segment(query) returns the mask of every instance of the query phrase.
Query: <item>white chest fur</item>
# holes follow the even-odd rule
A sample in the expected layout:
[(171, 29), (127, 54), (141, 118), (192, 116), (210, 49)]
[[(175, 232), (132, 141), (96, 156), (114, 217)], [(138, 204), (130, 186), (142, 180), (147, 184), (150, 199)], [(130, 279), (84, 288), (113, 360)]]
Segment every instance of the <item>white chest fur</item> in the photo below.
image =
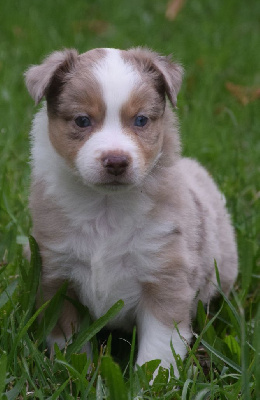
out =
[[(62, 269), (66, 263), (66, 275), (76, 286), (80, 301), (89, 308), (93, 316), (97, 318), (104, 314), (114, 303), (120, 299), (124, 301), (125, 307), (116, 320), (113, 321), (113, 326), (123, 324), (127, 328), (134, 316), (133, 309), (135, 309), (140, 299), (141, 293), (141, 282), (152, 280), (152, 272), (159, 268), (159, 262), (156, 262), (156, 254), (160, 248), (162, 241), (162, 237), (172, 229), (172, 223), (168, 222), (158, 224), (157, 220), (147, 217), (154, 204), (138, 190), (133, 193), (123, 193), (116, 196), (95, 194), (96, 202), (89, 192), (82, 196), (74, 199), (74, 208), (70, 207), (71, 203), (67, 197), (58, 196), (60, 205), (67, 215), (70, 222), (66, 234), (66, 240), (62, 242)], [(72, 189), (69, 193), (76, 193)]]

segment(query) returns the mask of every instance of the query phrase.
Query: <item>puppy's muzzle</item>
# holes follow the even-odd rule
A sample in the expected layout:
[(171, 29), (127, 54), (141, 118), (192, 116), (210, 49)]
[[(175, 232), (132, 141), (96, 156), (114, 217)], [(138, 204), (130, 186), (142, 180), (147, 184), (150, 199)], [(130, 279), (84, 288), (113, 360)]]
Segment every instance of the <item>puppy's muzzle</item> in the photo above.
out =
[(109, 154), (102, 158), (102, 164), (105, 169), (107, 173), (112, 175), (117, 176), (121, 175), (125, 173), (129, 165), (130, 161), (129, 157), (126, 155), (117, 155)]

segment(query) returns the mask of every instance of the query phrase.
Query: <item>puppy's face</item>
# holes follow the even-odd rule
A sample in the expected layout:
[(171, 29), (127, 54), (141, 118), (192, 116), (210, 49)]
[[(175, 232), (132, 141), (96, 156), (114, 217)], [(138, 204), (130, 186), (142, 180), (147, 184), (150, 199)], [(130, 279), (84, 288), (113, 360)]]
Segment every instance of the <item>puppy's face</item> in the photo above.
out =
[[(74, 50), (54, 53), (46, 59), (42, 65), (31, 67), (26, 74), (28, 90), (37, 102), (45, 95), (48, 107), (50, 140), (56, 150), (80, 176), (85, 184), (104, 191), (122, 190), (141, 183), (147, 174), (152, 170), (162, 153), (165, 129), (164, 117), (166, 104), (166, 93), (174, 106), (181, 81), (181, 68), (167, 59), (147, 50), (135, 49), (124, 51), (112, 49), (96, 49), (78, 56)], [(45, 78), (40, 80), (41, 75)]]

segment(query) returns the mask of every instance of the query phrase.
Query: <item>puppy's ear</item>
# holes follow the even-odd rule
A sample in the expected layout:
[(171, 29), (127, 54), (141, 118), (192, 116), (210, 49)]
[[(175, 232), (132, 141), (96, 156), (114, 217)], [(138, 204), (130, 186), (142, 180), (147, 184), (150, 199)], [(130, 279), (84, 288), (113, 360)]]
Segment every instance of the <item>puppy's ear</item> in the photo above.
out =
[(25, 73), (25, 79), (27, 88), (30, 94), (34, 100), (37, 105), (45, 95), (52, 82), (57, 73), (60, 77), (65, 74), (71, 71), (75, 65), (78, 55), (77, 51), (73, 49), (67, 49), (67, 50), (55, 52), (50, 55), (44, 60), (42, 64), (38, 65), (31, 66)]
[(170, 56), (167, 57), (158, 55), (154, 59), (154, 63), (157, 69), (159, 70), (163, 77), (165, 88), (166, 93), (170, 101), (174, 107), (176, 107), (177, 101), (177, 95), (180, 89), (182, 81), (182, 78), (184, 71), (181, 65), (177, 64), (172, 61)]
[(132, 56), (135, 61), (141, 68), (144, 73), (148, 73), (159, 85), (160, 87), (168, 97), (173, 106), (176, 107), (177, 99), (177, 95), (180, 89), (181, 85), (183, 72), (183, 68), (178, 64), (171, 61), (171, 57), (166, 57), (161, 55), (146, 48), (139, 47), (130, 49), (127, 53), (128, 53), (130, 57), (130, 62)]

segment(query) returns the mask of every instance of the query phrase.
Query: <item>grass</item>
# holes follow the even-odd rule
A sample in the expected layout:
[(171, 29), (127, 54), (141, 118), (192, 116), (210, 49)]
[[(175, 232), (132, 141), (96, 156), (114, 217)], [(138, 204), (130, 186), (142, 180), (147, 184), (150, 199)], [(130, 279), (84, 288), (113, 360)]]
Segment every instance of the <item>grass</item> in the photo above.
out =
[[(259, 99), (244, 105), (225, 88), (227, 82), (244, 87), (260, 88), (259, 22), (260, 3), (255, 0), (240, 2), (236, 0), (218, 1), (195, 0), (187, 2), (174, 21), (165, 19), (166, 0), (157, 1), (141, 0), (123, 1), (62, 0), (50, 1), (10, 0), (1, 3), (0, 23), (0, 263), (0, 396), (4, 399), (133, 399), (260, 399), (260, 327), (259, 285), (260, 273), (260, 182)], [(30, 266), (23, 257), (21, 244), (30, 233), (31, 222), (27, 206), (29, 187), (29, 154), (28, 133), (35, 108), (24, 86), (22, 73), (30, 64), (40, 62), (44, 55), (62, 47), (75, 47), (81, 52), (94, 47), (129, 47), (143, 44), (165, 54), (172, 53), (185, 67), (186, 73), (178, 104), (184, 154), (197, 158), (208, 168), (225, 194), (237, 234), (240, 262), (240, 273), (234, 291), (228, 300), (220, 292), (220, 299), (214, 310), (210, 308), (207, 312), (199, 305), (197, 318), (194, 324), (194, 342), (183, 362), (176, 356), (180, 377), (176, 378), (161, 368), (152, 386), (148, 383), (159, 362), (153, 361), (135, 371), (133, 367), (135, 354), (135, 330), (127, 342), (113, 333), (104, 344), (100, 331), (106, 323), (122, 306), (120, 302), (98, 321), (91, 323), (86, 310), (82, 329), (65, 353), (56, 348), (52, 360), (46, 354), (46, 335), (55, 322), (65, 289), (61, 289), (50, 303), (44, 305), (45, 315), (44, 324), (39, 326), (34, 301), (39, 279), (40, 261), (36, 244), (31, 240), (34, 256)], [(86, 355), (78, 353), (83, 342), (89, 339), (93, 342), (95, 367), (90, 371)]]

